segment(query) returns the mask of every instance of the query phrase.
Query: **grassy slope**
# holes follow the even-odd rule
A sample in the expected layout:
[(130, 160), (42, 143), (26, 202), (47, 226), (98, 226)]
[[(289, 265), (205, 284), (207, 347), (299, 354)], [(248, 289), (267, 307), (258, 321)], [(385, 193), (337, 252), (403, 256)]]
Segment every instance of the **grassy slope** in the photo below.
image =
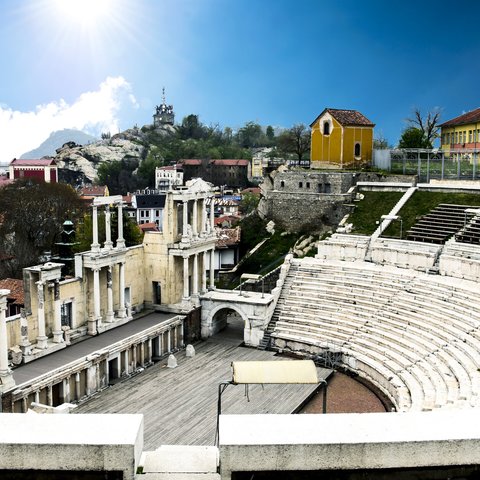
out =
[(357, 203), (354, 211), (349, 217), (348, 223), (353, 223), (353, 229), (352, 233), (359, 234), (371, 235), (378, 226), (376, 222), (380, 220), (381, 216), (389, 213), (402, 196), (404, 192), (363, 192), (364, 199)]
[[(406, 233), (415, 223), (420, 217), (426, 214), (438, 205), (442, 203), (475, 206), (480, 206), (480, 195), (476, 194), (456, 193), (433, 192), (417, 191), (401, 210), (399, 214), (403, 221), (403, 237), (405, 238)], [(400, 223), (395, 220), (385, 232), (383, 236), (396, 237), (400, 237)]]

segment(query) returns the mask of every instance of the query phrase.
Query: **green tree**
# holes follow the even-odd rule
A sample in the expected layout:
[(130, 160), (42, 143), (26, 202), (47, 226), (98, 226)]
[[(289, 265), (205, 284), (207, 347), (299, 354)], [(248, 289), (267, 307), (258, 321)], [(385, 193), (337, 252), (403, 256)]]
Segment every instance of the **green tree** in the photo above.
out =
[(245, 215), (247, 215), (256, 210), (257, 207), (261, 196), (248, 192), (244, 194), (243, 193), (242, 198), (239, 207), (241, 212)]
[(185, 140), (188, 139), (197, 139), (205, 138), (209, 135), (207, 129), (199, 120), (198, 115), (191, 114), (183, 118), (182, 124), (177, 127), (177, 130), (179, 134), (181, 139)]
[(273, 142), (275, 137), (275, 133), (273, 128), (270, 124), (266, 129), (266, 136), (269, 141)]
[(102, 185), (107, 185), (111, 194), (124, 194), (130, 191), (135, 191), (138, 187), (138, 178), (133, 173), (138, 166), (138, 162), (135, 160), (128, 160), (124, 159), (120, 161), (103, 162), (98, 168), (97, 173), (98, 183)]
[(412, 126), (408, 127), (403, 131), (398, 144), (398, 148), (408, 149), (411, 148), (417, 148), (432, 149), (432, 144), (425, 136), (421, 129)]
[(137, 170), (138, 184), (138, 188), (144, 188), (149, 186), (153, 187), (155, 184), (155, 168), (164, 166), (164, 162), (162, 153), (160, 148), (154, 145), (153, 144), (150, 148), (146, 157), (141, 163)]
[(278, 147), (281, 152), (293, 154), (297, 156), (298, 160), (302, 160), (306, 153), (310, 151), (310, 142), (311, 138), (310, 131), (304, 124), (297, 124), (280, 134), (277, 140)]
[(236, 136), (238, 142), (241, 147), (248, 148), (257, 147), (262, 145), (265, 141), (263, 132), (261, 126), (257, 123), (251, 121), (246, 123), (244, 127), (240, 128)]
[(65, 184), (38, 182), (30, 180), (19, 180), (0, 189), (0, 252), (11, 259), (7, 266), (7, 271), (0, 271), (0, 275), (20, 278), (23, 268), (39, 263), (41, 256), (47, 251), (52, 252), (56, 242), (60, 239), (63, 222), (68, 219), (74, 222), (83, 214), (84, 206), (77, 193), (71, 186)]

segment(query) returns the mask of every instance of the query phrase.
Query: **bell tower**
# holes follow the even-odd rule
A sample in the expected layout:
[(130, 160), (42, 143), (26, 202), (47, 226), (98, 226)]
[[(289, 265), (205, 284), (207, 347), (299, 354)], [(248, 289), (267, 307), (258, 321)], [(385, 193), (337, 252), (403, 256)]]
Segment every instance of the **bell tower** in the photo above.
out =
[(162, 103), (158, 106), (156, 106), (156, 111), (153, 117), (153, 124), (155, 128), (160, 127), (164, 125), (174, 125), (174, 113), (172, 105), (167, 105), (165, 99), (165, 89), (163, 86), (162, 91)]

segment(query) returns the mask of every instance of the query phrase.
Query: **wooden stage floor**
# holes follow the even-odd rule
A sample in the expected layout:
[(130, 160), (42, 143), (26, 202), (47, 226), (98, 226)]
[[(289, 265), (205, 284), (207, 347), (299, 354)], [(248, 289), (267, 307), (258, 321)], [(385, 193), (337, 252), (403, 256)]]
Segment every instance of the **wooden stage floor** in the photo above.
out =
[[(196, 354), (193, 358), (186, 358), (184, 350), (175, 354), (179, 365), (176, 369), (166, 368), (166, 361), (160, 362), (131, 378), (115, 385), (101, 392), (75, 409), (73, 413), (144, 413), (144, 450), (154, 450), (163, 444), (204, 445), (214, 445), (215, 436), (218, 383), (232, 379), (230, 365), (232, 361), (258, 360), (285, 360), (280, 357), (275, 357), (273, 352), (262, 351), (250, 348), (240, 347), (243, 331), (236, 325), (229, 325), (224, 331), (195, 346)], [(245, 386), (228, 386), (222, 397), (222, 414), (292, 413), (317, 387), (312, 385), (250, 385), (248, 392), (249, 402), (245, 394)], [(330, 374), (331, 370), (319, 368), (319, 376), (325, 378)]]

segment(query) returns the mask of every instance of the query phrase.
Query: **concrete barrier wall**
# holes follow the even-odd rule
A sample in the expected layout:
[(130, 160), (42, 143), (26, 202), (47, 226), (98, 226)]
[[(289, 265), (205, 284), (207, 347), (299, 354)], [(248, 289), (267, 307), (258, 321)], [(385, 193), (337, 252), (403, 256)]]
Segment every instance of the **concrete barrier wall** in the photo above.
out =
[(460, 411), (447, 411), (408, 413), (388, 413), (317, 415), (221, 415), (220, 420), (220, 469), (222, 480), (229, 480), (234, 472), (333, 470), (355, 470), (480, 465), (480, 432), (477, 426), (480, 421), (480, 410), (468, 409)]
[(134, 478), (143, 448), (143, 415), (110, 415), (102, 414), (88, 415), (0, 414), (0, 478), (2, 470), (20, 470), (47, 471), (51, 470), (70, 471), (121, 471), (125, 480)]

